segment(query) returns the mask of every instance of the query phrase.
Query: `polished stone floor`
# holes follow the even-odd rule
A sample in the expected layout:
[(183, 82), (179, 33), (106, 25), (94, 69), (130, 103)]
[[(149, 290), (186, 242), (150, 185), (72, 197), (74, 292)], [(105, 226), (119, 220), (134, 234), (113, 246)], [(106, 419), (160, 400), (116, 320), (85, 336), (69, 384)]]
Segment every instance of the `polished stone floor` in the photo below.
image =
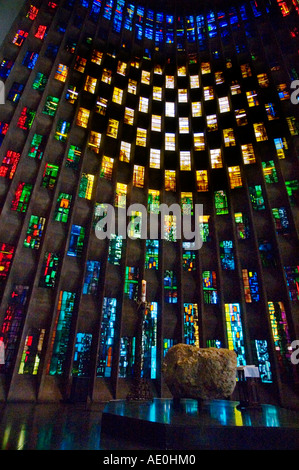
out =
[(103, 410), (102, 423), (102, 431), (113, 436), (138, 438), (139, 442), (161, 446), (166, 449), (208, 450), (299, 450), (299, 413), (268, 404), (240, 407), (240, 402), (227, 400), (208, 400), (198, 404), (197, 400), (187, 399), (181, 400), (180, 404), (175, 404), (172, 399), (154, 399), (153, 402), (141, 403), (129, 403), (124, 400), (116, 400), (109, 402)]
[(113, 438), (113, 436), (101, 437), (101, 421), (104, 404), (95, 404), (88, 406), (81, 404), (44, 404), (10, 403), (0, 406), (0, 450), (113, 450), (150, 449), (150, 446), (142, 445), (125, 439)]
[[(163, 400), (155, 399), (153, 403), (137, 404), (128, 404), (122, 400), (117, 400), (104, 404), (36, 404), (18, 403), (0, 404), (0, 450), (101, 450), (105, 451), (116, 450), (154, 450), (165, 449), (164, 443), (141, 442), (134, 433), (121, 433), (115, 432), (111, 429), (106, 432), (102, 429), (103, 417), (110, 415), (129, 418), (129, 422), (123, 422), (123, 426), (134, 426), (130, 419), (136, 419), (143, 423), (156, 423), (165, 425), (169, 424), (191, 430), (196, 434), (196, 426), (209, 430), (216, 435), (220, 428), (223, 432), (233, 429), (247, 430), (263, 432), (269, 430), (276, 431), (272, 448), (281, 449), (280, 440), (284, 441), (283, 448), (289, 448), (285, 444), (288, 439), (292, 442), (291, 449), (298, 442), (299, 424), (299, 414), (270, 405), (264, 405), (259, 409), (240, 411), (236, 408), (237, 402), (232, 402), (217, 400), (206, 404), (199, 414), (196, 400), (186, 400), (180, 409), (174, 409), (172, 400)], [(267, 433), (262, 435), (265, 439), (265, 448), (268, 448), (267, 441)], [(182, 449), (189, 448), (182, 443)], [(193, 441), (195, 450), (197, 441)]]

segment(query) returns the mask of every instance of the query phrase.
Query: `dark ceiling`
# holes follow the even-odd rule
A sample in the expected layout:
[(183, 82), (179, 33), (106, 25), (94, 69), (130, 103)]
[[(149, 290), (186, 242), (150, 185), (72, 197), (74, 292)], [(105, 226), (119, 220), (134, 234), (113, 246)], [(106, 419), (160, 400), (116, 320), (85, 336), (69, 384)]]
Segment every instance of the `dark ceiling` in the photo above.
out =
[(136, 4), (147, 6), (155, 10), (168, 12), (169, 13), (179, 14), (190, 13), (197, 13), (208, 8), (221, 8), (225, 9), (226, 7), (231, 5), (238, 4), (238, 0), (136, 0)]

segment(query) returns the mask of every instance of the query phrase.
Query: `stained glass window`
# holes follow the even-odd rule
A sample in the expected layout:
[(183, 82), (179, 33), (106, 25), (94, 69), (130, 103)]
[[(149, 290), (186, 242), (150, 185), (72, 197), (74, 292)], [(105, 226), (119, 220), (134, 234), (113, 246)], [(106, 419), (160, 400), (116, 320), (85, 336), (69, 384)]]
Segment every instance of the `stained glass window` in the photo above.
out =
[(219, 191), (215, 191), (214, 195), (215, 199), (215, 204), (216, 214), (219, 215), (224, 215), (229, 213), (228, 206), (228, 202), (226, 192), (223, 190), (217, 190)]
[(37, 375), (40, 362), (44, 338), (45, 336), (45, 329), (34, 328), (30, 328), (29, 332), (26, 337), (18, 372), (20, 374)]
[(71, 127), (71, 123), (63, 119), (59, 119), (57, 124), (56, 129), (54, 136), (54, 139), (59, 140), (59, 141), (64, 143), (66, 141), (70, 127)]
[(176, 137), (175, 133), (165, 133), (165, 150), (174, 151), (175, 151), (176, 147)]
[(73, 224), (71, 230), (69, 245), (67, 253), (68, 256), (80, 258), (82, 254), (85, 235), (85, 228), (81, 226)]
[(266, 141), (268, 138), (265, 126), (263, 123), (255, 123), (253, 124), (256, 140), (257, 142), (262, 141)]
[(121, 337), (120, 342), (120, 349), (119, 372), (119, 377), (125, 378), (133, 376), (133, 369), (135, 358), (135, 343), (136, 337), (131, 337), (125, 336), (127, 337)]
[(14, 195), (11, 205), (11, 210), (21, 212), (26, 212), (30, 198), (33, 186), (31, 185), (33, 184), (23, 182), (19, 182)]
[(19, 47), (21, 47), (21, 46), (27, 37), (29, 32), (22, 30), (19, 29), (15, 35), (13, 39), (12, 43)]
[(18, 121), (17, 126), (21, 129), (25, 130), (29, 130), (31, 128), (36, 115), (36, 111), (28, 108), (29, 107), (24, 107), (21, 112), (21, 114)]
[(196, 101), (198, 102), (192, 102), (191, 107), (192, 105), (192, 117), (201, 117), (202, 115), (202, 105), (200, 101)]
[(278, 181), (277, 171), (273, 160), (269, 160), (271, 161), (263, 162), (262, 163), (263, 171), (266, 183), (277, 183)]
[(107, 180), (111, 180), (112, 178), (113, 169), (114, 159), (110, 157), (106, 156), (103, 156), (102, 161), (101, 169), (100, 174), (101, 177), (107, 179)]
[(15, 249), (16, 248), (12, 245), (5, 243), (1, 243), (0, 246), (0, 282), (3, 282), (7, 277), (9, 272), (13, 257)]
[(291, 301), (299, 301), (299, 266), (284, 266), (284, 270), (290, 298)]
[(182, 245), (183, 251), (182, 249), (183, 266), (183, 270), (186, 271), (192, 271), (196, 270), (196, 254), (194, 250), (190, 249), (190, 242), (183, 242)]
[(9, 128), (9, 124), (5, 122), (1, 121), (3, 122), (0, 122), (0, 146), (1, 146), (6, 134), (7, 134), (7, 132)]
[(60, 291), (58, 304), (55, 321), (54, 330), (51, 341), (50, 350), (51, 348), (51, 360), (48, 366), (48, 375), (62, 375), (65, 370), (66, 361), (67, 357), (66, 352), (67, 351), (70, 338), (70, 332), (72, 317), (74, 311), (76, 294), (72, 292)]
[[(91, 62), (92, 62), (98, 65), (101, 65), (103, 56), (103, 52), (99, 51), (95, 49), (93, 49), (91, 57)], [(99, 2), (96, 1), (98, 0), (94, 0), (93, 5), (97, 2), (98, 3), (100, 4), (100, 0)]]
[(23, 65), (30, 69), (33, 69), (37, 61), (39, 55), (37, 52), (27, 51), (22, 62)]
[(127, 189), (127, 185), (126, 185), (122, 183), (117, 183), (116, 187), (115, 202), (115, 207), (124, 208), (126, 208), (126, 199)]
[(180, 170), (183, 171), (191, 171), (191, 153), (188, 151), (180, 151)]
[(84, 91), (86, 91), (92, 94), (95, 94), (97, 82), (97, 79), (88, 75), (87, 75), (84, 86)]
[(36, 33), (34, 36), (39, 39), (43, 40), (46, 36), (48, 28), (46, 25), (39, 25)]
[(212, 169), (221, 168), (222, 168), (223, 164), (222, 159), (221, 149), (220, 148), (218, 149), (210, 149), (211, 167)]
[(190, 192), (181, 192), (181, 198), (182, 214), (189, 215), (193, 215), (193, 194)]
[(299, 181), (295, 179), (295, 180), (286, 181), (285, 183), (287, 192), (289, 197), (290, 203), (293, 206), (299, 203)]
[(162, 88), (157, 86), (153, 86), (153, 100), (158, 101), (162, 101)]
[(158, 306), (157, 302), (151, 302), (145, 312), (143, 325), (142, 338), (142, 376), (148, 378), (152, 379), (156, 379), (157, 371), (157, 328)]
[(207, 124), (207, 128), (208, 132), (216, 131), (218, 128), (218, 126), (217, 115), (215, 114), (211, 115), (207, 115), (206, 118)]
[(84, 282), (82, 294), (87, 294), (96, 295), (99, 281), (100, 269), (100, 263), (99, 261), (95, 261), (87, 260), (86, 263), (86, 269)]
[(176, 242), (177, 238), (177, 217), (174, 215), (170, 214), (164, 216), (164, 239), (167, 241), (172, 242)]
[(228, 348), (235, 351), (237, 355), (237, 365), (240, 366), (246, 365), (245, 349), (244, 344), (243, 329), (241, 316), (240, 303), (231, 303), (229, 304), (225, 304), (225, 310), (227, 331), (228, 343)]
[(55, 186), (59, 171), (59, 166), (51, 163), (46, 163), (42, 178), (41, 186), (52, 190)]
[(77, 88), (75, 85), (69, 84), (69, 85), (66, 92), (65, 97), (66, 101), (67, 101), (71, 104), (75, 104), (75, 103), (78, 98), (78, 93)]
[(116, 87), (114, 87), (113, 92), (112, 98), (112, 102), (113, 102), (117, 104), (122, 104), (123, 96), (123, 89)]
[(151, 129), (152, 131), (161, 132), (161, 124), (162, 120), (161, 116), (157, 115), (152, 115), (151, 124)]
[(151, 213), (159, 213), (160, 199), (160, 191), (158, 190), (149, 189), (148, 192), (148, 211)]
[(8, 150), (4, 158), (0, 167), (0, 177), (8, 178), (9, 179), (13, 179), (20, 157), (20, 153), (10, 150)]
[(272, 212), (274, 220), (276, 230), (277, 234), (286, 235), (284, 236), (289, 235), (290, 231), (290, 224), (287, 211), (285, 207), (281, 207), (277, 208), (272, 208)]
[(60, 222), (66, 223), (68, 219), (70, 211), (72, 196), (71, 194), (64, 193), (60, 192), (57, 201), (54, 216), (54, 220)]
[(36, 17), (38, 13), (39, 9), (33, 5), (30, 5), (29, 9), (26, 15), (26, 17), (33, 21)]
[(288, 150), (288, 145), (285, 137), (281, 138), (274, 138), (274, 142), (276, 150), (277, 155), (279, 159), (282, 159), (286, 157)]
[(227, 129), (223, 129), (223, 136), (225, 147), (229, 147), (237, 145), (236, 144), (236, 142), (233, 128), (229, 128)]
[(98, 154), (100, 150), (101, 140), (101, 134), (95, 131), (90, 131), (88, 143), (88, 148), (91, 149), (94, 153)]
[(143, 37), (143, 31), (144, 11), (144, 7), (140, 6), (137, 6), (136, 10), (135, 25), (135, 34), (136, 40), (137, 40), (141, 41)]
[(259, 287), (257, 275), (257, 272), (248, 270), (246, 269), (242, 269), (242, 273), (243, 283), (244, 288), (245, 302), (250, 303), (259, 301), (260, 297), (259, 292)]
[(133, 3), (128, 3), (126, 7), (125, 17), (124, 24), (124, 28), (130, 31), (132, 31), (132, 25), (134, 14), (135, 8), (135, 4)]
[(34, 89), (38, 91), (44, 91), (47, 83), (48, 79), (46, 75), (38, 71), (33, 82), (32, 87)]
[(115, 330), (117, 307), (117, 300), (114, 298), (110, 298), (104, 297), (101, 324), (100, 345), (98, 361), (97, 370), (97, 377), (111, 377), (114, 342), (115, 334)]
[(259, 370), (261, 381), (261, 382), (266, 383), (272, 383), (272, 376), (270, 359), (269, 358), (268, 345), (266, 340), (255, 340), (254, 343), (255, 346), (256, 360)]
[(219, 241), (220, 250), (220, 254), (221, 266), (223, 270), (234, 270), (235, 268), (234, 254), (233, 247), (233, 242), (230, 240)]
[(92, 340), (92, 334), (86, 333), (77, 333), (76, 338), (72, 369), (72, 376), (77, 377), (89, 377), (90, 375), (91, 346)]
[(103, 15), (106, 19), (110, 20), (112, 15), (112, 10), (114, 2), (114, 0), (106, 0), (106, 3), (104, 9)]
[(202, 275), (203, 285), (204, 303), (207, 304), (218, 304), (219, 300), (219, 296), (217, 286), (217, 278), (216, 271), (203, 271)]
[(247, 115), (245, 109), (241, 108), (242, 109), (235, 109), (235, 115), (236, 121), (238, 126), (244, 126), (248, 124)]
[(131, 154), (131, 143), (122, 141), (121, 144), (120, 148), (120, 152), (119, 157), (120, 161), (123, 161), (128, 163), (130, 162)]
[(124, 123), (129, 125), (133, 125), (134, 123), (134, 109), (126, 107), (125, 109), (124, 118)]
[(199, 335), (198, 314), (198, 308), (197, 304), (189, 303), (184, 303), (184, 343), (186, 344), (193, 345), (199, 348)]
[(24, 246), (27, 247), (38, 250), (40, 247), (43, 231), (45, 226), (46, 220), (44, 217), (40, 217), (35, 215), (31, 215), (30, 218), (26, 234), (26, 237), (24, 241)]
[(240, 166), (234, 166), (232, 167), (228, 167), (228, 172), (229, 176), (230, 184), (231, 189), (243, 187), (241, 186), (243, 185), (242, 180)]
[(32, 158), (36, 158), (39, 160), (41, 160), (43, 156), (46, 144), (46, 140), (45, 136), (38, 134), (34, 134), (33, 139), (32, 137), (31, 145), (29, 151), (28, 156)]
[(10, 371), (14, 364), (15, 355), (17, 354), (17, 347), (23, 325), (26, 309), (29, 290), (29, 286), (19, 285), (14, 285), (10, 293), (6, 310), (4, 315), (4, 319), (0, 331), (0, 340), (4, 341), (5, 351), (5, 364), (0, 364), (0, 372), (6, 372)]
[(56, 283), (58, 271), (59, 264), (60, 258), (58, 253), (45, 252), (44, 258), (40, 277), (39, 286), (40, 287), (50, 288), (54, 288)]
[(207, 170), (198, 170), (197, 169), (196, 174), (197, 192), (205, 192), (209, 190), (208, 178), (208, 174)]
[(108, 262), (113, 265), (119, 265), (121, 264), (122, 252), (123, 241), (123, 237), (115, 234), (111, 234), (110, 238), (108, 256)]
[(132, 239), (137, 239), (141, 238), (142, 232), (142, 212), (136, 211), (131, 211), (130, 219), (127, 230), (128, 234), (128, 236)]
[(159, 264), (159, 240), (153, 240), (147, 239), (146, 242), (145, 266), (146, 269), (153, 269), (158, 270)]
[(177, 344), (177, 340), (172, 338), (164, 338), (163, 341), (163, 355), (165, 356), (167, 352), (170, 348), (176, 344)]
[(139, 271), (139, 267), (134, 267), (126, 266), (125, 274), (125, 278), (124, 293), (125, 297), (131, 300), (137, 300), (138, 294)]
[(290, 360), (290, 356), (292, 352), (291, 343), (288, 324), (284, 305), (281, 301), (277, 302), (268, 301), (268, 310), (270, 318), (273, 339), (274, 341), (275, 349), (280, 369), (285, 378), (290, 371), (289, 369), (291, 365)]
[(94, 22), (96, 23), (98, 19), (100, 13), (101, 7), (101, 0), (93, 0), (90, 12), (90, 19)]
[(43, 113), (48, 115), (51, 116), (55, 116), (56, 111), (58, 107), (59, 102), (59, 98), (52, 96), (47, 96), (45, 104), (43, 109)]
[(235, 213), (235, 222), (237, 231), (237, 235), (238, 239), (246, 239), (250, 238), (250, 231), (249, 220), (247, 216), (241, 212), (237, 212), (239, 213)]
[(170, 303), (170, 304), (179, 302), (178, 301), (177, 292), (177, 278), (175, 273), (171, 270), (165, 270), (164, 275), (164, 299), (165, 303)]
[[(118, 61), (117, 69), (117, 73), (123, 76), (126, 76), (128, 64), (127, 63), (122, 61)], [(130, 80), (129, 78), (129, 82), (130, 84)]]
[(107, 132), (107, 136), (111, 137), (112, 138), (116, 139), (118, 134), (119, 121), (114, 119), (109, 119), (108, 123)]
[(9, 75), (11, 71), (14, 64), (15, 63), (11, 60), (4, 58), (1, 63), (0, 66), (0, 77), (6, 79)]
[(250, 201), (251, 199), (253, 209), (257, 211), (266, 209), (265, 208), (265, 204), (263, 196), (262, 189), (261, 185), (258, 185), (254, 186), (249, 186)]
[(69, 69), (66, 65), (59, 63), (54, 78), (62, 82), (65, 82), (67, 78)]
[(245, 145), (241, 145), (241, 147), (243, 159), (244, 164), (251, 164), (255, 163), (255, 156), (254, 149), (252, 144), (243, 144)]
[(15, 104), (19, 102), (21, 96), (24, 89), (24, 84), (16, 82), (14, 82), (8, 94), (7, 99)]
[(157, 12), (156, 15), (156, 19), (155, 38), (155, 43), (158, 44), (164, 40), (164, 14), (162, 13)]
[(84, 73), (87, 61), (85, 58), (78, 55), (76, 58), (76, 60), (74, 66), (74, 70), (75, 70), (81, 73)]
[(203, 242), (207, 242), (211, 241), (210, 226), (210, 215), (202, 215), (200, 216), (199, 217), (199, 225), (200, 235)]
[(77, 115), (76, 124), (81, 127), (87, 128), (90, 114), (90, 110), (86, 109), (87, 108), (80, 107)]
[(109, 84), (111, 84), (112, 76), (112, 71), (105, 68), (104, 67), (102, 74), (101, 79), (104, 83)]
[(66, 159), (66, 161), (65, 166), (73, 169), (76, 170), (78, 169), (81, 156), (82, 152), (81, 148), (74, 145), (70, 145)]
[(176, 190), (176, 171), (174, 170), (165, 170), (165, 191), (171, 191), (175, 192)]
[(85, 198), (87, 199), (91, 199), (93, 186), (94, 182), (94, 175), (83, 173), (82, 173), (80, 182), (79, 193), (78, 192), (79, 197)]
[[(93, 224), (93, 228), (95, 228), (98, 222), (104, 218), (107, 214), (107, 205), (105, 204), (96, 202), (94, 208)], [(101, 227), (100, 230), (102, 229)]]
[(153, 30), (154, 18), (154, 14), (153, 10), (148, 9), (147, 12), (146, 16), (145, 31), (145, 37), (150, 40), (154, 39), (153, 38)]
[(133, 174), (133, 185), (136, 187), (143, 188), (144, 184), (144, 178), (145, 170), (144, 166), (136, 165), (134, 165)]
[(146, 147), (147, 137), (147, 130), (142, 128), (137, 128), (136, 137), (136, 145), (144, 147)]

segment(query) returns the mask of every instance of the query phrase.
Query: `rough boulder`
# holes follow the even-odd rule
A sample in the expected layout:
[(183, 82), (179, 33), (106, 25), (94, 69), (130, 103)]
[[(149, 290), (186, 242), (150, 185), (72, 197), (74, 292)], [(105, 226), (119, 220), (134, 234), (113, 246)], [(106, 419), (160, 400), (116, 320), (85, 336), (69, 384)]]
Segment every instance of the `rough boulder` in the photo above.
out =
[(178, 399), (183, 398), (189, 398), (201, 400), (214, 399), (221, 399), (228, 398), (232, 393), (236, 385), (236, 379), (237, 357), (234, 351), (222, 348), (198, 348), (192, 345), (178, 344), (169, 349), (163, 361), (162, 371), (164, 379), (168, 387), (174, 398)]

